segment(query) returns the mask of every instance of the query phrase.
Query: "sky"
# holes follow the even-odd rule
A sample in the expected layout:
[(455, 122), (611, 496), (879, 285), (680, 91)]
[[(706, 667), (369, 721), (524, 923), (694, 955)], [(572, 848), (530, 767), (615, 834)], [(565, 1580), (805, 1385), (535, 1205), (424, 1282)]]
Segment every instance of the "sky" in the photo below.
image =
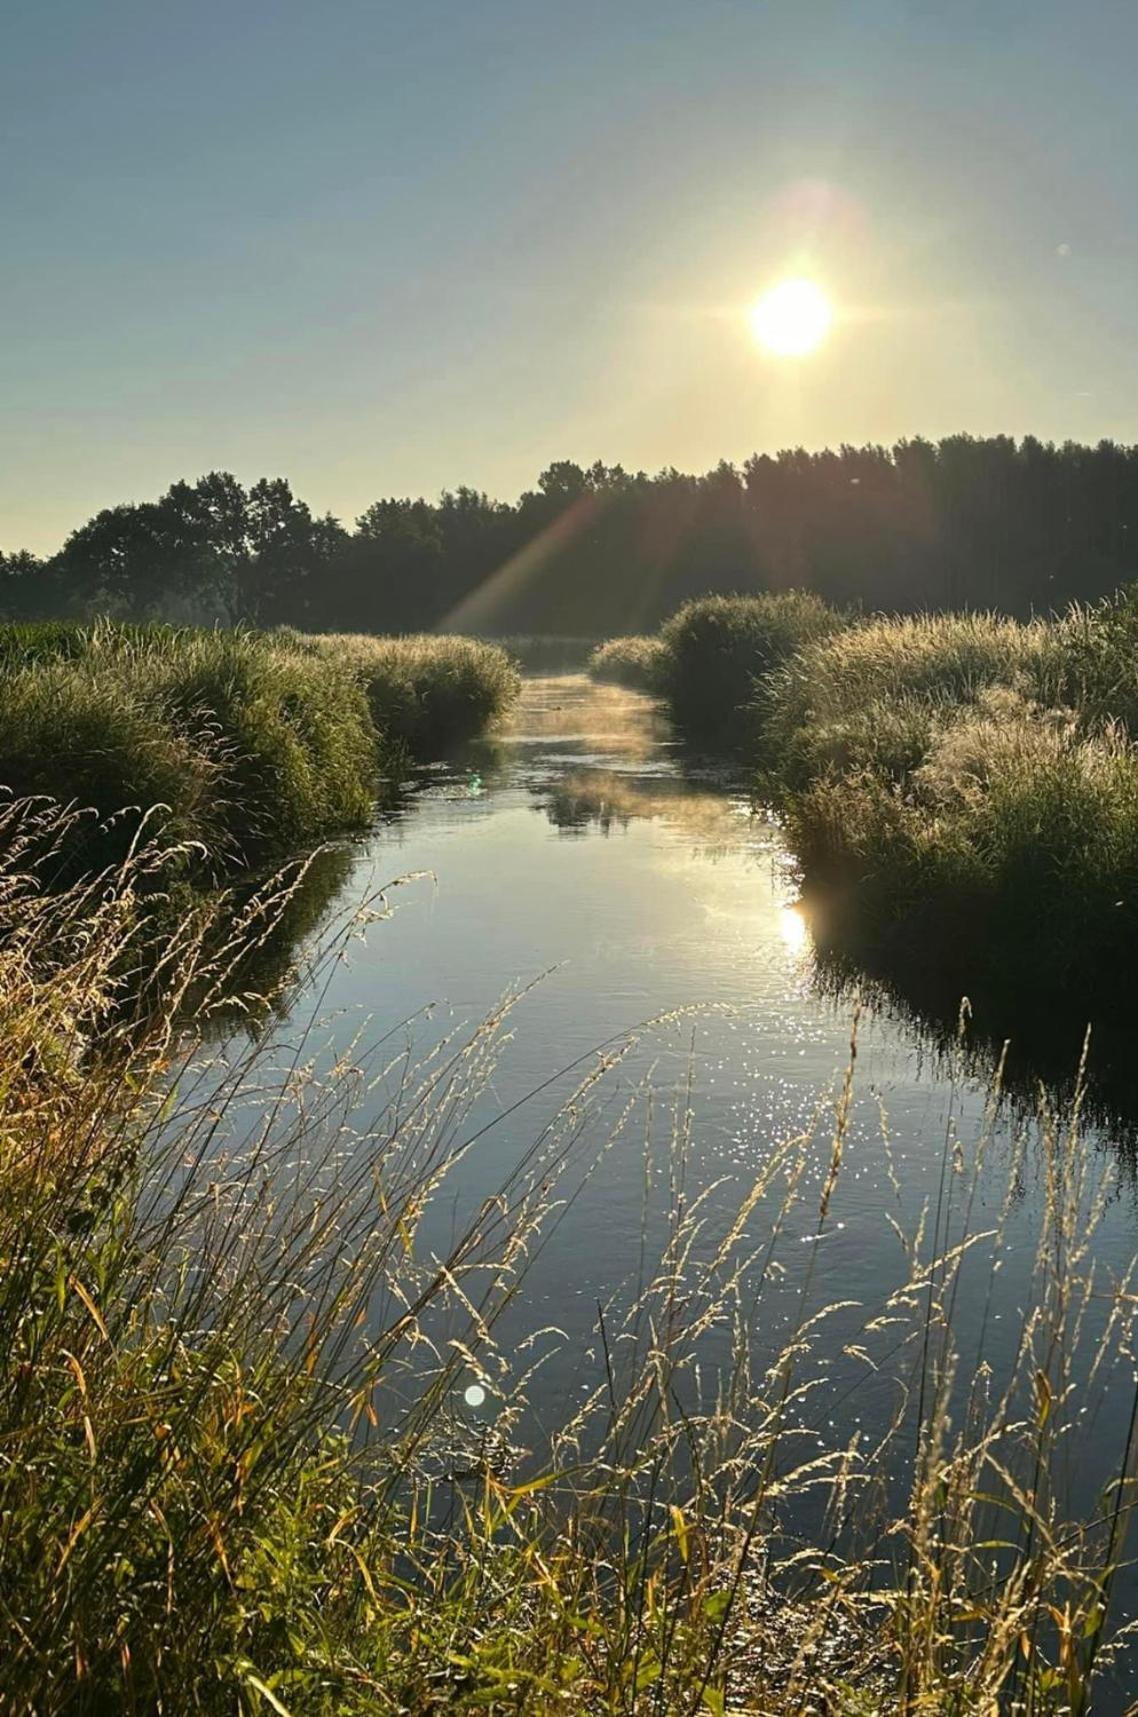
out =
[[(1138, 441), (1138, 6), (1123, 0), (501, 0), (10, 0), (0, 31), (0, 548), (49, 552), (99, 507), (156, 496), (174, 480), (212, 469), (287, 477), (312, 507), (351, 520), (375, 498), (469, 484), (511, 500), (553, 459), (700, 470), (759, 451), (967, 431)], [(837, 317), (829, 337), (808, 359), (777, 358), (756, 346), (747, 315), (756, 295), (790, 273), (822, 284)]]

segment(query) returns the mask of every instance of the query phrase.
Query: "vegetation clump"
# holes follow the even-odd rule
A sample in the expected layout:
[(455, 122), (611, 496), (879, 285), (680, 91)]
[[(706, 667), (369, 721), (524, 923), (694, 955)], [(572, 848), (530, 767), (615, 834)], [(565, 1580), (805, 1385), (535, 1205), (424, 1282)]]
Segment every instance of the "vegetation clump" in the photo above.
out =
[(449, 747), (476, 736), (508, 709), (520, 689), (520, 675), (507, 650), (502, 645), (460, 636), (427, 634), (393, 637), (352, 634), (312, 634), (299, 639), (301, 646), (325, 662), (346, 668), (364, 689), (374, 725), (384, 744), (403, 748), (415, 759), (434, 758)]
[(833, 914), (844, 914), (861, 944), (885, 937), (890, 953), (903, 960), (909, 942), (917, 959), (942, 967), (947, 984), (1040, 992), (1093, 1012), (1108, 1004), (1117, 948), (1138, 941), (1138, 751), (1130, 735), (1134, 654), (1126, 604), (1023, 624), (987, 615), (876, 619), (800, 651), (766, 686), (759, 701), (755, 750), (763, 793), (781, 807), (806, 879)]
[(756, 596), (709, 596), (686, 603), (662, 628), (661, 688), (677, 725), (693, 746), (738, 749), (746, 743), (753, 728), (748, 711), (765, 678), (808, 642), (831, 635), (843, 625), (842, 618), (811, 592), (793, 590)]
[[(654, 639), (654, 681), (682, 734), (697, 745), (733, 752), (752, 765), (757, 796), (782, 814), (823, 937), (897, 971), (908, 961), (941, 974), (945, 996), (982, 986), (1006, 1002), (1015, 992), (1062, 998), (1072, 1007), (1097, 1013), (1125, 999), (1125, 982), (1111, 984), (1119, 948), (1138, 946), (1138, 602), (1132, 591), (1092, 608), (1075, 606), (1058, 619), (1021, 622), (992, 612), (856, 618), (837, 614), (807, 592), (708, 598), (686, 603)], [(628, 640), (602, 647), (620, 662)]]
[(654, 693), (663, 690), (668, 646), (660, 637), (630, 635), (610, 639), (594, 648), (588, 660), (588, 671), (593, 679), (611, 682)]
[(298, 635), (99, 624), (88, 628), (61, 624), (0, 628), (0, 780), (14, 797), (42, 796), (92, 812), (70, 830), (62, 877), (126, 856), (145, 816), (158, 816), (166, 840), (190, 870), (259, 866), (334, 832), (367, 825), (383, 774), (395, 775), (408, 758), (427, 758), (479, 732), (516, 694), (517, 676), (502, 650), (466, 639), (319, 639)]

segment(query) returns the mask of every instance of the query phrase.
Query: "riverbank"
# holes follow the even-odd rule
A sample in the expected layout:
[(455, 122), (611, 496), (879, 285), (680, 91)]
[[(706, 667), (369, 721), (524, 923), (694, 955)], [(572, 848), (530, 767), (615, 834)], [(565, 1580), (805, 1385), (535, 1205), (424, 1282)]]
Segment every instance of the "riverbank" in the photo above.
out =
[[(621, 1044), (580, 1061), (574, 1095), (495, 1185), (460, 1194), (478, 1102), (515, 1020), (504, 1012), (415, 1065), (401, 1051), (376, 1113), (376, 1065), (365, 1042), (300, 1075), (291, 1037), (276, 1062), (255, 1047), (199, 1086), (197, 1051), (162, 1007), (120, 1030), (112, 1001), (138, 928), (131, 895), (140, 852), (114, 884), (47, 897), (0, 861), (0, 998), (10, 1074), (0, 1091), (0, 1361), (0, 1585), (19, 1599), (0, 1610), (5, 1705), (38, 1717), (156, 1707), (242, 1714), (619, 1713), (993, 1708), (1003, 1698), (1044, 1714), (1082, 1710), (1111, 1653), (1110, 1600), (1132, 1502), (1131, 1451), (1105, 1438), (1099, 1397), (1125, 1386), (1136, 1307), (1094, 1273), (1095, 1240), (1109, 1207), (1073, 1116), (1032, 1135), (1047, 1188), (1034, 1233), (1014, 1231), (1023, 1202), (1017, 1153), (997, 1233), (976, 1187), (991, 1139), (947, 1144), (934, 1232), (905, 1234), (894, 1291), (838, 1305), (823, 1286), (826, 1248), (839, 1243), (857, 1055), (819, 1108), (816, 1133), (769, 1137), (718, 1206), (697, 1178), (710, 1143), (683, 1087), (675, 1137), (662, 1140), (662, 1229), (641, 1232), (638, 1284), (591, 1307), (582, 1386), (542, 1408), (540, 1361), (556, 1334), (530, 1272), (605, 1155), (631, 1154), (635, 1180), (652, 1179), (639, 1110), (617, 1095)], [(905, 1380), (879, 1434), (835, 1418), (834, 1371), (841, 1353), (866, 1394), (880, 1373)], [(1021, 1304), (977, 1354), (963, 1307), (1019, 1270), (1035, 1259)], [(198, 926), (169, 935), (168, 977), (221, 999)], [(1068, 1495), (1091, 1425), (1118, 1485), (1080, 1509)], [(343, 963), (341, 940), (314, 957), (313, 987)], [(865, 1176), (863, 1137), (851, 1173)]]
[(263, 866), (335, 833), (368, 825), (378, 794), (413, 760), (425, 760), (481, 732), (508, 708), (518, 689), (519, 677), (507, 653), (493, 645), (456, 637), (383, 638), (194, 630), (100, 622), (90, 627), (56, 624), (0, 627), (0, 778), (14, 798), (42, 797), (77, 810), (55, 856), (57, 882), (122, 861), (144, 827), (161, 835), (168, 856), (161, 870), (211, 881), (238, 870)]
[(1021, 623), (985, 614), (857, 618), (840, 615), (804, 593), (754, 598), (709, 598), (682, 609), (660, 634), (652, 673), (676, 724), (696, 747), (734, 751), (752, 770), (757, 796), (782, 815), (822, 938), (896, 967), (935, 968), (958, 997), (979, 987), (1009, 1004), (1021, 997), (1098, 1016), (1130, 1000), (1120, 952), (1138, 945), (1138, 604), (1128, 598), (1049, 621)]

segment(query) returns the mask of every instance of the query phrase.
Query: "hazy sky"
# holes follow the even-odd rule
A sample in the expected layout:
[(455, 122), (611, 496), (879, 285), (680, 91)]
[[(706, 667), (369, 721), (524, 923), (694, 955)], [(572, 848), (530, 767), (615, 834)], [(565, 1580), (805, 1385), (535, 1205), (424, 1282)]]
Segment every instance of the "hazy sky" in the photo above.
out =
[[(93, 510), (213, 468), (289, 476), (303, 497), (350, 520), (374, 497), (470, 483), (511, 498), (554, 457), (699, 469), (758, 450), (968, 430), (1138, 440), (1138, 5), (1125, 0), (196, 0), (10, 0), (0, 32), (0, 183), (2, 187), (0, 546), (50, 550)], [(840, 318), (824, 348), (806, 361), (776, 360), (757, 351), (745, 315), (756, 294), (788, 271), (813, 273), (833, 297)]]

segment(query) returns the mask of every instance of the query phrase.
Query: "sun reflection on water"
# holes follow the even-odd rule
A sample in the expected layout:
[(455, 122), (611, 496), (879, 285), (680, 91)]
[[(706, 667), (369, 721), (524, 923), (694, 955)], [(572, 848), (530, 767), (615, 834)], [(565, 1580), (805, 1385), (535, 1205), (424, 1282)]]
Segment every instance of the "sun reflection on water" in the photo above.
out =
[(780, 911), (780, 929), (783, 940), (789, 952), (796, 955), (806, 950), (809, 938), (809, 930), (800, 906), (788, 905)]

